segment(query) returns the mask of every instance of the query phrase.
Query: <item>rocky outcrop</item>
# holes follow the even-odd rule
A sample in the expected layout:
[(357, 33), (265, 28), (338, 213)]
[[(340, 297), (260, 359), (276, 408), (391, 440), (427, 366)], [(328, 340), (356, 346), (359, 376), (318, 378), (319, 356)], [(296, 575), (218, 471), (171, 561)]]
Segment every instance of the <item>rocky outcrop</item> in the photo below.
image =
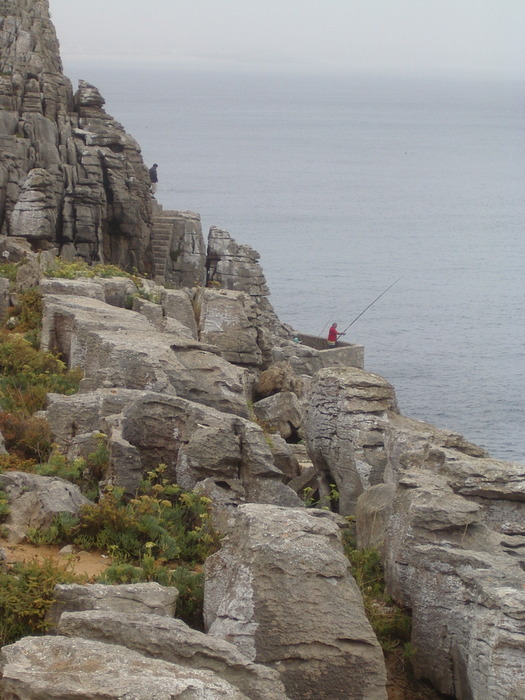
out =
[(66, 257), (78, 256), (90, 262), (105, 261), (151, 273), (153, 262), (150, 241), (152, 214), (149, 176), (141, 156), (139, 146), (103, 108), (104, 100), (94, 86), (82, 80), (75, 95), (69, 80), (63, 75), (57, 38), (49, 16), (49, 0), (20, 0), (1, 3), (0, 44), (2, 48), (0, 67), (0, 227), (2, 234), (28, 240), (35, 250), (54, 246)]
[(406, 471), (396, 487), (376, 486), (359, 499), (357, 519), (361, 546), (379, 545), (383, 551), (389, 592), (393, 598), (412, 612), (412, 641), (415, 651), (413, 665), (417, 675), (428, 679), (442, 692), (459, 700), (493, 698), (497, 700), (520, 697), (525, 685), (525, 623), (523, 615), (525, 600), (523, 568), (525, 564), (525, 540), (522, 536), (502, 537), (483, 524), (483, 507), (455, 494), (446, 478), (425, 472)]
[(323, 501), (330, 499), (331, 483), (335, 484), (339, 497), (338, 506), (340, 514), (347, 515), (354, 513), (357, 499), (362, 492), (371, 486), (383, 482), (387, 461), (385, 451), (385, 432), (387, 425), (387, 412), (395, 407), (395, 396), (393, 387), (383, 378), (354, 368), (320, 370), (315, 377), (311, 389), (305, 427), (309, 453), (318, 471), (320, 483), (320, 496)]
[(155, 266), (155, 279), (161, 282), (178, 287), (187, 287), (202, 286), (206, 284), (206, 251), (199, 214), (187, 211), (164, 211), (156, 205), (152, 234), (152, 238)]
[(321, 370), (313, 379), (306, 431), (312, 459), (323, 483), (331, 480), (338, 487), (340, 512), (356, 514), (359, 547), (377, 546), (382, 553), (388, 590), (393, 599), (412, 612), (413, 665), (417, 675), (430, 680), (440, 691), (459, 700), (507, 699), (520, 697), (525, 683), (525, 653), (524, 598), (525, 542), (523, 528), (525, 469), (522, 465), (491, 459), (483, 450), (455, 433), (404, 417), (397, 412), (393, 389), (384, 379), (355, 369)]
[(386, 697), (384, 664), (381, 650), (366, 618), (358, 589), (348, 571), (349, 563), (343, 553), (336, 517), (326, 511), (309, 511), (250, 504), (238, 507), (234, 525), (220, 551), (208, 559), (205, 566), (205, 622), (210, 635), (231, 641), (247, 658), (278, 669), (289, 697), (298, 700), (332, 700), (336, 698), (379, 700)]
[(217, 411), (204, 405), (168, 395), (141, 391), (119, 391), (106, 389), (68, 397), (53, 394), (46, 414), (57, 442), (69, 458), (85, 457), (96, 448), (97, 435), (104, 434), (110, 455), (107, 473), (102, 475), (104, 479), (124, 488), (127, 493), (134, 494), (145, 472), (156, 468), (161, 462), (167, 466), (166, 476), (184, 488), (191, 489), (205, 479), (212, 478), (230, 483), (238, 482), (242, 496), (241, 501), (278, 502), (284, 505), (297, 506), (300, 502), (295, 493), (283, 484), (284, 475), (274, 462), (273, 455), (259, 426), (236, 415)]
[(0, 489), (4, 490), (10, 501), (10, 512), (2, 524), (6, 528), (8, 541), (14, 543), (22, 541), (27, 534), (29, 528), (42, 529), (50, 526), (55, 515), (61, 512), (77, 514), (81, 506), (89, 503), (77, 487), (65, 480), (55, 477), (48, 477), (22, 472), (8, 472), (0, 474)]

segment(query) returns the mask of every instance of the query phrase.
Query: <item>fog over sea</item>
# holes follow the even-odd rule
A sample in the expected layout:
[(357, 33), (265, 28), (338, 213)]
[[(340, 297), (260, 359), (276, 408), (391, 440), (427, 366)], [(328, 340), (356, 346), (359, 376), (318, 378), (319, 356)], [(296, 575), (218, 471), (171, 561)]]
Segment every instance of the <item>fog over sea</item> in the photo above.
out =
[(402, 414), (460, 432), (501, 459), (525, 461), (525, 84), (435, 79), (249, 73), (103, 63), (65, 59), (65, 74), (94, 83), (106, 99), (106, 108), (141, 144), (146, 164), (159, 163), (158, 201), (166, 208), (199, 211), (205, 235), (212, 224), (228, 230), (235, 239), (257, 249), (271, 292), (270, 298), (281, 320), (304, 332), (324, 336), (333, 320), (343, 329), (392, 282), (400, 280), (350, 328), (345, 340), (365, 345), (365, 369), (385, 376), (395, 387)]

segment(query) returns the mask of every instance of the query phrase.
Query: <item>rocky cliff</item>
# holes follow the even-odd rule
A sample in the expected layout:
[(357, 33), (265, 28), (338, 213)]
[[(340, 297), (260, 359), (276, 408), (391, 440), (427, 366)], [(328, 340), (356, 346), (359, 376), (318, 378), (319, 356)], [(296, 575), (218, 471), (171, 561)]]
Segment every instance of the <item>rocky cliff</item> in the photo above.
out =
[[(10, 310), (22, 288), (38, 286), (44, 303), (40, 344), (84, 372), (77, 395), (49, 395), (45, 413), (56, 447), (69, 460), (89, 456), (103, 436), (109, 457), (98, 475), (101, 498), (115, 485), (132, 497), (143, 476), (163, 462), (167, 479), (210, 497), (216, 524), (226, 536), (221, 550), (207, 560), (204, 602), (207, 633), (196, 632), (173, 618), (176, 594), (153, 583), (143, 587), (61, 586), (52, 617), (57, 635), (26, 639), (4, 648), (0, 656), (1, 690), (5, 698), (150, 697), (385, 700), (385, 666), (343, 551), (341, 533), (355, 517), (360, 544), (380, 549), (391, 596), (412, 613), (414, 668), (420, 677), (431, 680), (440, 691), (459, 700), (521, 700), (525, 699), (524, 530), (525, 471), (522, 465), (495, 460), (457, 434), (404, 418), (398, 411), (394, 388), (383, 378), (363, 371), (363, 348), (317, 349), (296, 341), (272, 310), (257, 253), (217, 227), (211, 230), (205, 247), (197, 213), (163, 212), (154, 205), (139, 147), (105, 112), (98, 90), (82, 82), (75, 95), (62, 72), (47, 0), (4, 0), (1, 8), (0, 137), (0, 177), (1, 251), (20, 263), (15, 283), (0, 277), (0, 308)], [(0, 473), (0, 487), (9, 497), (10, 513), (3, 524), (13, 542), (20, 541), (30, 528), (45, 528), (57, 512), (75, 513), (86, 500), (68, 481), (18, 472)], [(56, 279), (54, 251), (92, 263), (110, 262), (151, 273), (157, 282), (126, 277)], [(305, 509), (305, 489), (326, 509)]]
[(49, 15), (48, 0), (3, 0), (0, 10), (0, 227), (1, 234), (29, 240), (34, 250), (56, 247), (62, 256), (70, 258), (77, 256), (92, 262), (105, 261), (152, 274), (153, 264), (151, 244), (152, 207), (149, 178), (137, 143), (103, 108), (104, 100), (94, 86), (82, 81), (74, 94), (70, 81), (63, 75), (56, 34)]

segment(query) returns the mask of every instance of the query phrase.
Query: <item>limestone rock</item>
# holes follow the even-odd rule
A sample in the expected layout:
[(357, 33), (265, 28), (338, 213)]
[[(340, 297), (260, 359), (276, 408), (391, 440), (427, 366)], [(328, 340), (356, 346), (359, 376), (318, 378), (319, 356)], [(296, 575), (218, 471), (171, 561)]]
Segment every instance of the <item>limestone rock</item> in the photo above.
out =
[(353, 514), (357, 499), (363, 491), (373, 485), (383, 482), (387, 462), (385, 448), (385, 432), (388, 426), (388, 412), (395, 404), (395, 394), (392, 386), (383, 378), (356, 368), (340, 368), (320, 370), (313, 379), (305, 425), (309, 454), (319, 473), (322, 498), (329, 498), (330, 482), (335, 483), (339, 496), (339, 512), (344, 515)]
[(95, 282), (93, 279), (81, 278), (75, 279), (49, 278), (40, 280), (39, 288), (42, 294), (47, 295), (62, 295), (83, 296), (93, 298), (105, 303), (105, 296), (103, 287)]
[(328, 511), (310, 511), (249, 504), (237, 508), (236, 525), (224, 542), (221, 550), (206, 561), (205, 622), (210, 635), (231, 641), (251, 660), (279, 669), (288, 697), (300, 700), (332, 700), (337, 697), (376, 700), (386, 697), (384, 663), (381, 650), (365, 616), (359, 592), (348, 570), (349, 564), (343, 552), (337, 523)]
[(196, 342), (183, 335), (176, 337), (156, 330), (144, 316), (124, 309), (119, 309), (86, 297), (45, 295), (41, 348), (59, 351), (67, 360), (70, 367), (83, 367), (85, 378), (83, 386), (93, 389), (101, 387), (117, 387), (146, 390), (181, 396), (227, 411), (242, 415), (248, 415), (245, 392), (243, 370), (233, 366), (212, 352), (213, 348)]
[(238, 291), (243, 291), (253, 296), (267, 296), (269, 292), (263, 273), (258, 261), (260, 257), (256, 251), (248, 246), (236, 243), (231, 237), (229, 233), (217, 227), (212, 227), (209, 232), (208, 243), (208, 254), (209, 264), (208, 283), (215, 283), (226, 289), (232, 289)]
[(34, 251), (49, 245), (57, 245), (65, 257), (79, 256), (88, 262), (99, 261), (110, 262), (152, 273), (150, 237), (152, 215), (149, 177), (137, 144), (103, 109), (104, 101), (97, 89), (82, 80), (75, 96), (69, 81), (63, 74), (55, 30), (50, 20), (48, 0), (20, 0), (3, 3), (0, 42), (2, 49), (2, 71), (0, 79), (0, 130), (2, 134), (2, 161), (0, 165), (0, 231), (5, 235), (29, 241)]
[(82, 505), (89, 503), (77, 487), (65, 480), (55, 477), (48, 477), (22, 472), (5, 472), (0, 475), (0, 486), (8, 495), (10, 506), (10, 512), (3, 524), (8, 529), (8, 540), (15, 543), (21, 541), (27, 533), (28, 528), (44, 528), (50, 525), (55, 515), (61, 512), (77, 513)]
[(192, 338), (197, 339), (197, 328), (193, 304), (193, 296), (189, 290), (166, 290), (162, 290), (161, 299), (161, 303), (165, 318), (177, 321), (189, 330)]
[(273, 434), (267, 440), (273, 457), (274, 463), (283, 473), (288, 480), (293, 479), (299, 475), (301, 470), (293, 445), (288, 444), (279, 434)]
[(81, 611), (100, 611), (113, 614), (130, 614), (140, 615), (142, 620), (152, 615), (172, 618), (175, 613), (177, 600), (179, 593), (177, 589), (172, 587), (166, 587), (154, 582), (144, 583), (115, 585), (93, 584), (80, 585), (76, 584), (59, 584), (55, 587), (54, 596), (54, 601), (47, 615), (47, 621), (56, 626), (63, 614)]
[(1, 694), (3, 698), (17, 698), (25, 700), (47, 700), (51, 698), (92, 700), (132, 698), (136, 700), (172, 700), (179, 698), (186, 700), (248, 700), (247, 696), (212, 672), (186, 668), (161, 660), (147, 658), (136, 652), (121, 646), (77, 638), (49, 637), (27, 637), (2, 649), (0, 654)]
[(270, 396), (279, 392), (292, 392), (301, 397), (303, 394), (303, 388), (304, 384), (303, 379), (295, 374), (290, 363), (286, 361), (282, 361), (273, 364), (260, 374), (256, 389), (258, 395), (262, 398)]
[(254, 663), (243, 657), (234, 645), (192, 629), (180, 620), (149, 615), (96, 610), (88, 612), (64, 613), (59, 622), (58, 633), (70, 637), (79, 637), (124, 646), (149, 658), (161, 659), (188, 668), (211, 671), (253, 700), (287, 700), (284, 688), (276, 671)]
[(245, 293), (211, 289), (202, 289), (196, 294), (195, 304), (199, 311), (199, 336), (201, 341), (215, 345), (220, 349), (222, 357), (235, 364), (251, 366), (259, 366), (262, 362), (262, 352), (258, 345), (258, 331), (256, 324), (257, 315), (253, 299)]
[(167, 476), (184, 488), (193, 489), (199, 482), (208, 478), (238, 481), (247, 500), (270, 502), (274, 499), (281, 504), (295, 506), (300, 504), (296, 494), (282, 483), (283, 474), (275, 465), (271, 451), (260, 428), (252, 422), (232, 414), (224, 413), (203, 405), (180, 398), (158, 393), (117, 389), (109, 389), (71, 396), (52, 395), (46, 417), (54, 431), (55, 440), (70, 457), (88, 455), (80, 451), (79, 439), (83, 438), (87, 452), (93, 452), (93, 444), (88, 438), (99, 432), (105, 433), (110, 455), (109, 471), (105, 476), (131, 494), (135, 492), (144, 473), (163, 463), (168, 466)]
[(155, 265), (156, 275), (170, 285), (178, 287), (186, 287), (203, 286), (206, 281), (206, 249), (202, 232), (200, 217), (198, 213), (187, 211), (157, 211), (154, 221), (152, 236), (155, 258)]
[(383, 553), (388, 589), (393, 598), (412, 611), (412, 642), (416, 650), (413, 665), (417, 675), (428, 679), (442, 692), (462, 700), (490, 697), (498, 700), (513, 697), (525, 680), (525, 621), (522, 613), (525, 601), (523, 568), (525, 564), (525, 539), (513, 537), (502, 538), (483, 524), (483, 507), (454, 493), (446, 477), (421, 471), (405, 471), (398, 484), (375, 486), (359, 498), (357, 512), (358, 543), (360, 547), (379, 546)]
[(282, 438), (286, 439), (299, 436), (303, 421), (303, 413), (301, 405), (296, 395), (292, 392), (280, 392), (256, 402), (253, 406), (254, 412), (257, 418), (263, 425), (267, 425), (269, 429), (278, 433)]

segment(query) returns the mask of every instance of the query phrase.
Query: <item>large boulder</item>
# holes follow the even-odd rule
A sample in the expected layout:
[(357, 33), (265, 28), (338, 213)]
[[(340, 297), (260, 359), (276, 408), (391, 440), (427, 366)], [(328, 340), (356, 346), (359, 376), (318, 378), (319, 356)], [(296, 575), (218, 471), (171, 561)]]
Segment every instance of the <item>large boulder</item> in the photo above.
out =
[(301, 503), (295, 493), (283, 484), (283, 474), (275, 465), (271, 450), (260, 427), (251, 421), (182, 398), (151, 392), (111, 389), (70, 396), (53, 395), (46, 414), (57, 442), (70, 457), (86, 456), (94, 450), (94, 441), (102, 433), (109, 449), (109, 469), (103, 476), (123, 488), (131, 495), (135, 492), (145, 472), (155, 468), (161, 463), (168, 465), (166, 475), (185, 489), (191, 489), (204, 479), (233, 480), (240, 483), (244, 500), (297, 506)]
[(291, 392), (279, 392), (258, 401), (253, 406), (253, 410), (258, 421), (273, 432), (277, 432), (282, 438), (286, 439), (302, 437), (301, 430), (303, 422), (303, 414), (302, 407), (295, 393)]
[(55, 698), (62, 700), (104, 700), (128, 698), (135, 700), (174, 700), (249, 700), (248, 696), (213, 672), (188, 668), (159, 659), (148, 658), (123, 646), (78, 638), (58, 636), (48, 637), (27, 637), (11, 645), (3, 647), (0, 653), (0, 689), (2, 698), (17, 698), (21, 700), (49, 700)]
[(78, 637), (124, 646), (149, 658), (161, 659), (187, 668), (212, 671), (252, 700), (286, 700), (286, 695), (278, 673), (262, 665), (253, 663), (242, 655), (234, 645), (190, 628), (181, 620), (137, 613), (123, 613), (116, 610), (98, 610), (85, 612), (66, 612), (62, 614), (57, 633), (73, 638)]
[(188, 328), (193, 338), (197, 340), (197, 327), (193, 303), (193, 295), (192, 290), (186, 289), (176, 290), (166, 289), (161, 292), (161, 303), (165, 318), (173, 319)]
[(371, 486), (383, 482), (387, 462), (385, 450), (385, 433), (388, 423), (388, 414), (395, 406), (394, 388), (383, 378), (356, 368), (321, 369), (314, 377), (311, 388), (305, 422), (305, 431), (310, 456), (319, 474), (321, 498), (328, 499), (333, 482), (339, 494), (339, 512), (344, 515), (354, 514), (358, 495)]
[(30, 528), (41, 529), (50, 526), (56, 514), (63, 512), (77, 514), (81, 506), (89, 503), (76, 486), (66, 480), (55, 477), (48, 477), (22, 472), (5, 472), (0, 475), (0, 489), (5, 491), (9, 499), (10, 511), (7, 517), (2, 523), (8, 533), (8, 541), (15, 543), (22, 541)]
[(222, 357), (235, 364), (259, 367), (262, 362), (262, 353), (258, 343), (257, 315), (253, 299), (246, 293), (226, 290), (202, 289), (196, 294), (195, 305), (199, 312), (199, 337), (201, 341), (215, 345), (220, 349)]
[(323, 510), (311, 511), (250, 504), (238, 507), (234, 525), (220, 551), (209, 558), (205, 566), (205, 594), (204, 607), (205, 623), (210, 635), (231, 641), (248, 659), (279, 669), (288, 697), (298, 700), (332, 700), (339, 697), (374, 700), (386, 699), (384, 662), (380, 647), (366, 618), (358, 589), (349, 572), (349, 564), (343, 552), (338, 525), (333, 514)]
[[(524, 538), (508, 538), (504, 540), (482, 523), (482, 507), (454, 493), (446, 478), (425, 472), (406, 471), (396, 489), (376, 486), (359, 498), (358, 515), (359, 544), (363, 546), (378, 545), (382, 549), (388, 590), (394, 599), (412, 611), (412, 643), (416, 651), (412, 664), (416, 674), (431, 681), (442, 693), (464, 700), (519, 698), (525, 683), (525, 597), (523, 567)], [(375, 531), (369, 524), (376, 520)], [(381, 538), (379, 531), (382, 524), (384, 528)]]

